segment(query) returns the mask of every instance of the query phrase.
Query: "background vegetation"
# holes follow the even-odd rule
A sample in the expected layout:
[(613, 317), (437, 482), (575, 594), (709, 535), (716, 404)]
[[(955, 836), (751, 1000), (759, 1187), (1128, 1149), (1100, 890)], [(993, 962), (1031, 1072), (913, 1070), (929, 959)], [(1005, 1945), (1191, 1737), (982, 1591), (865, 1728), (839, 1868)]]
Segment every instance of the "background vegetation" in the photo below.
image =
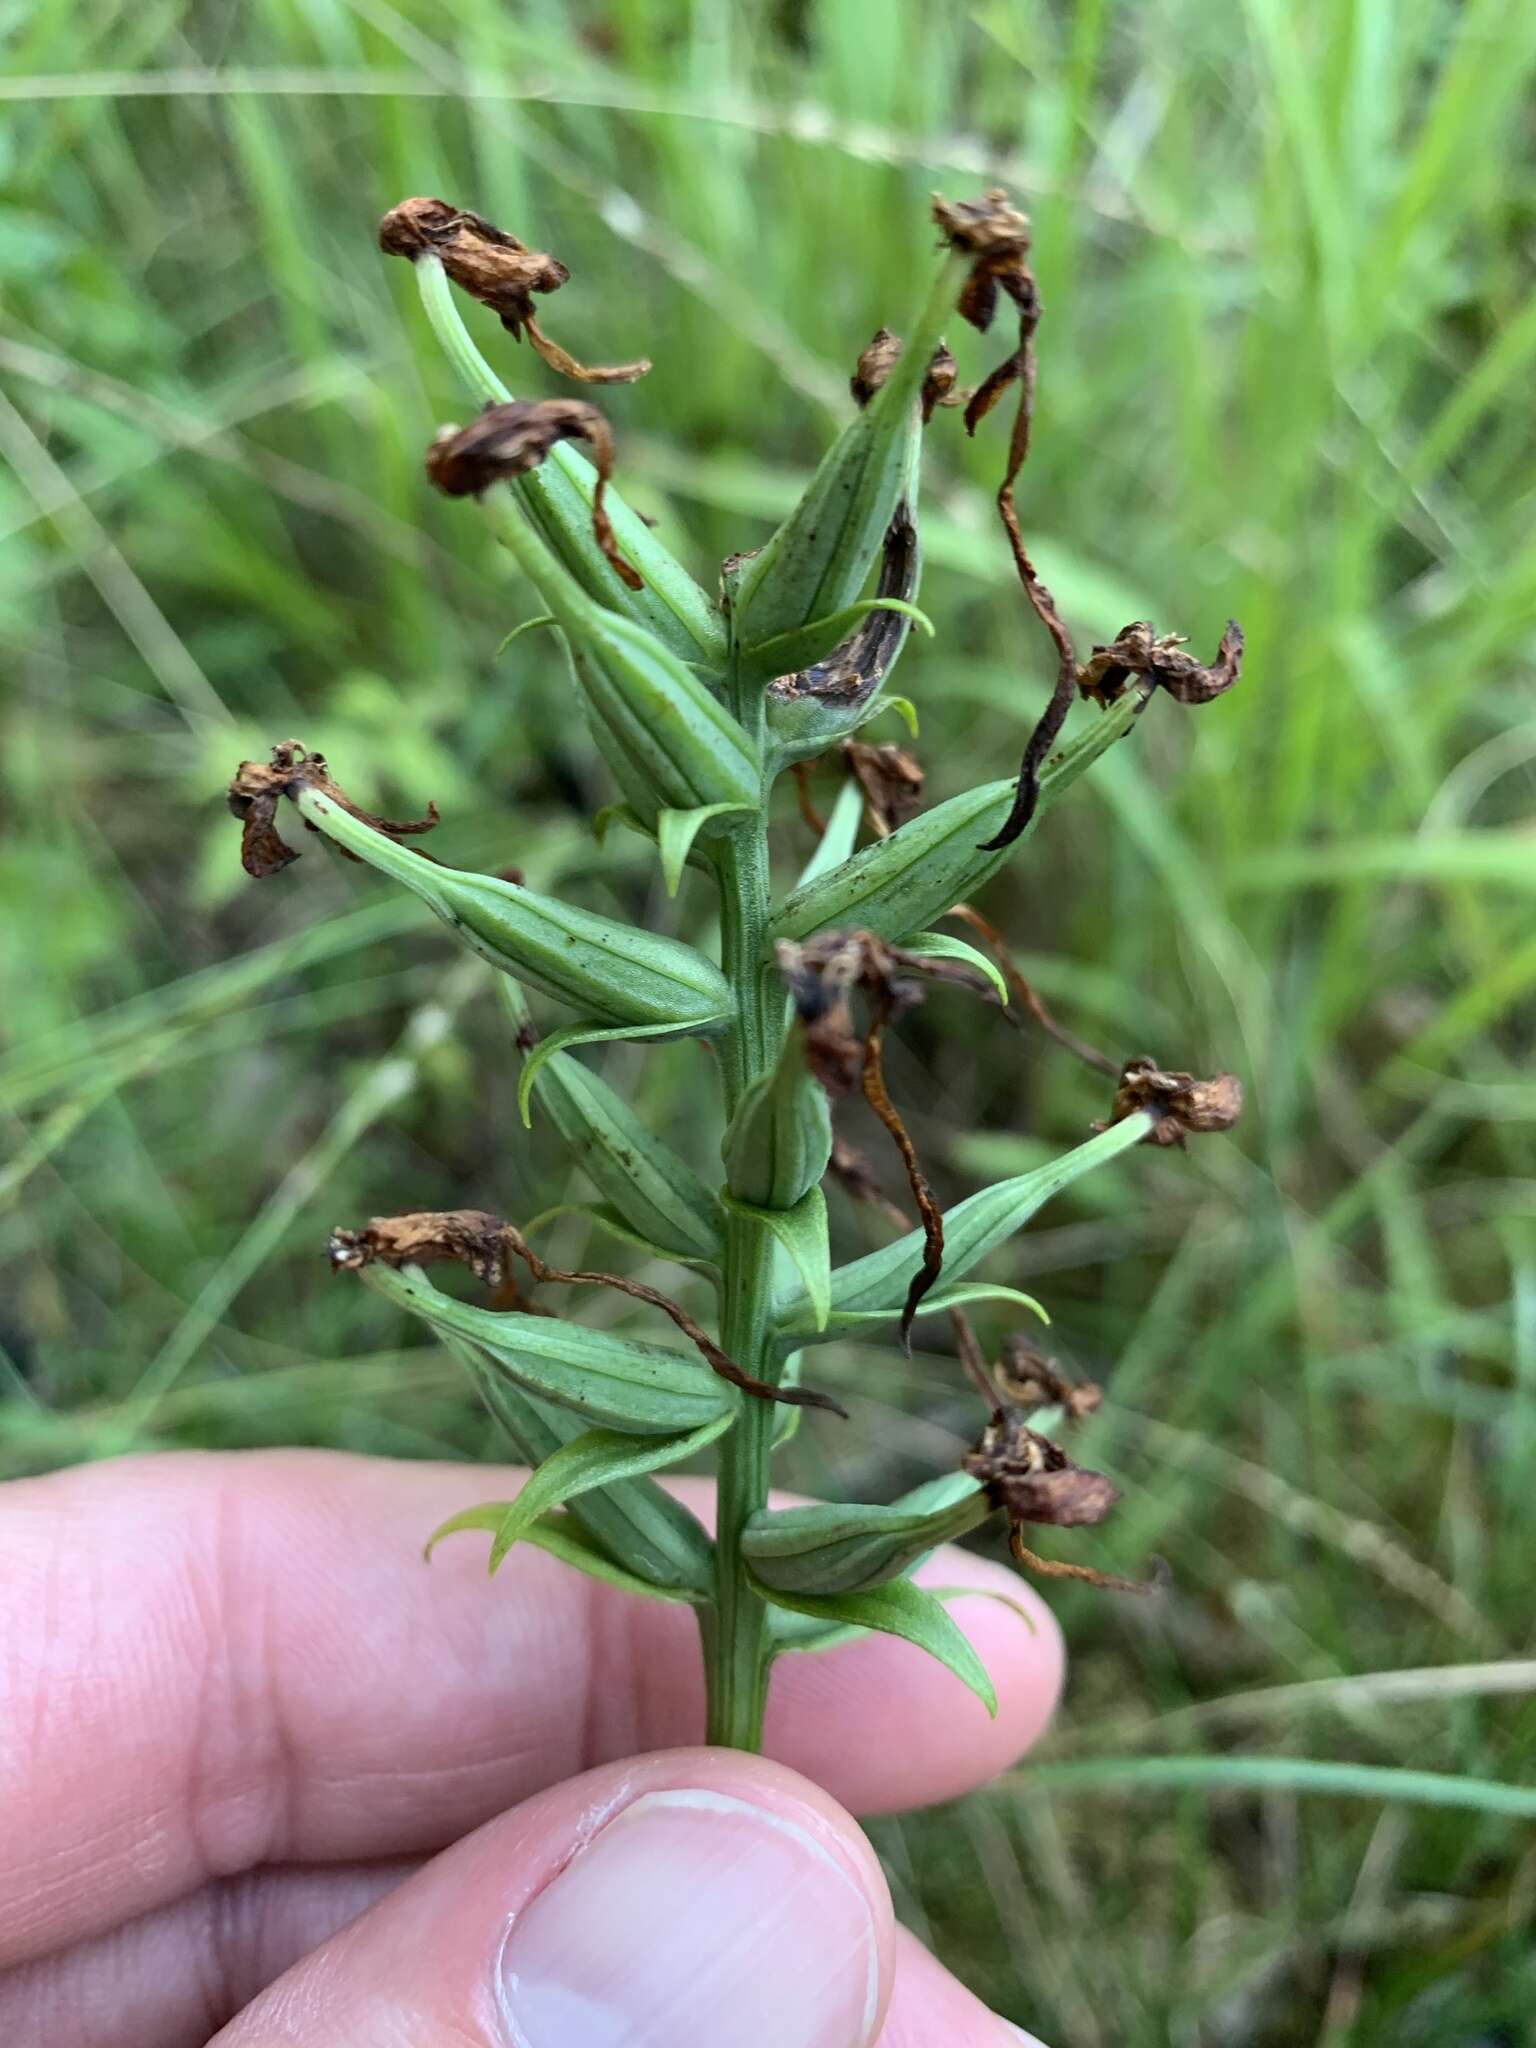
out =
[[(0, 145), (0, 613), (5, 652), (0, 1225), (0, 1473), (153, 1445), (320, 1442), (404, 1455), (490, 1455), (487, 1430), (452, 1365), (361, 1291), (329, 1286), (319, 1248), (331, 1223), (469, 1199), (527, 1217), (567, 1195), (547, 1131), (521, 1132), (498, 1012), (421, 917), (317, 848), (281, 883), (246, 885), (220, 792), (236, 758), (295, 732), (386, 808), (444, 807), (444, 852), (668, 918), (639, 841), (594, 857), (587, 818), (606, 796), (543, 634), (497, 645), (532, 606), (476, 524), (423, 488), (419, 450), (462, 407), (372, 226), (389, 201), (434, 190), (483, 207), (571, 264), (555, 331), (588, 359), (653, 353), (653, 376), (611, 399), (627, 490), (701, 568), (764, 535), (843, 413), (852, 357), (878, 322), (906, 320), (928, 249), (925, 195), (1006, 180), (1034, 213), (1045, 318), (1040, 426), (1021, 506), (1049, 579), (1085, 639), (1148, 615), (1209, 651), (1229, 609), (1250, 635), (1242, 687), (1196, 715), (1161, 701), (986, 898), (1042, 990), (1101, 1042), (1247, 1077), (1251, 1107), (1237, 1139), (1132, 1160), (1063, 1197), (996, 1268), (1045, 1295), (1062, 1357), (1113, 1395), (1083, 1454), (1121, 1474), (1130, 1498), (1094, 1554), (1122, 1570), (1165, 1555), (1176, 1587), (1159, 1606), (1063, 1592), (1076, 1679), (1046, 1764), (955, 1810), (877, 1829), (904, 1913), (987, 1997), (1059, 2044), (1512, 2043), (1531, 2038), (1536, 1852), (1500, 1788), (1535, 1782), (1536, 1321), (1532, 616), (1533, 171), (1529, 131), (1536, 16), (1498, 0), (973, 0), (692, 0), (144, 0), (12, 5)], [(986, 507), (997, 448), (968, 449), (950, 417), (930, 452), (928, 604), (941, 631), (906, 657), (935, 795), (1006, 769), (1048, 682)], [(1103, 1106), (1098, 1084), (1052, 1047), (938, 994), (903, 1033), (889, 1068), (947, 1198), (1074, 1141)], [(856, 1427), (806, 1425), (791, 1475), (810, 1488), (901, 1486), (954, 1457), (975, 1416), (947, 1354), (819, 1353)], [(679, 1053), (613, 1058), (663, 1126), (703, 1151)], [(881, 1226), (842, 1207), (850, 1250)], [(786, 808), (786, 868), (808, 843)], [(957, 333), (968, 376), (992, 356)]]

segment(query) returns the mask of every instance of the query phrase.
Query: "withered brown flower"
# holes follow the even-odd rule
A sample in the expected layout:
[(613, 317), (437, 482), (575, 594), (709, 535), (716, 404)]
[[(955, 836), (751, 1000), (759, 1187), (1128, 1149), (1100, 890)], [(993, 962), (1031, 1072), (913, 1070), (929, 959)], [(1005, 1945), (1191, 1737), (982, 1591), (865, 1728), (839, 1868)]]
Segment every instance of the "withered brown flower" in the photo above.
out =
[(395, 1268), (409, 1264), (459, 1263), (496, 1291), (507, 1283), (510, 1257), (522, 1261), (538, 1284), (601, 1285), (658, 1308), (700, 1352), (716, 1375), (755, 1397), (784, 1404), (825, 1409), (846, 1417), (846, 1411), (831, 1396), (802, 1386), (776, 1387), (741, 1368), (674, 1299), (632, 1279), (599, 1271), (558, 1269), (544, 1261), (507, 1219), (477, 1209), (442, 1212), (412, 1212), (389, 1218), (374, 1218), (360, 1231), (337, 1229), (332, 1231), (327, 1248), (333, 1270), (358, 1271), (375, 1262)]
[(613, 366), (583, 366), (542, 331), (533, 311), (533, 294), (550, 294), (570, 280), (570, 270), (550, 253), (534, 250), (484, 217), (428, 195), (403, 200), (385, 215), (379, 226), (379, 244), (384, 251), (414, 261), (427, 253), (437, 257), (454, 283), (497, 314), (514, 340), (525, 336), (543, 360), (560, 373), (576, 381), (608, 384), (633, 382), (652, 367), (648, 358)]
[[(227, 802), (232, 814), (242, 821), (242, 865), (253, 878), (264, 878), (280, 871), (300, 855), (286, 844), (276, 830), (275, 817), (279, 801), (304, 787), (313, 788), (369, 827), (396, 840), (429, 832), (440, 821), (436, 804), (429, 804), (425, 817), (409, 821), (391, 820), (368, 811), (352, 801), (330, 775), (324, 755), (308, 751), (295, 739), (274, 746), (269, 762), (241, 761), (227, 789)], [(421, 849), (414, 849), (425, 859), (432, 858)], [(349, 860), (357, 858), (338, 847)]]
[(1060, 1404), (1074, 1421), (1100, 1406), (1100, 1391), (1093, 1383), (1072, 1384), (1022, 1336), (1007, 1340), (999, 1367), (990, 1367), (964, 1313), (950, 1311), (958, 1355), (968, 1377), (991, 1407), (990, 1419), (979, 1440), (962, 1458), (961, 1469), (979, 1481), (1008, 1521), (1011, 1554), (1023, 1566), (1043, 1576), (1074, 1579), (1106, 1589), (1146, 1593), (1155, 1586), (1110, 1575), (1086, 1565), (1039, 1556), (1022, 1541), (1024, 1526), (1083, 1527), (1101, 1524), (1119, 1499), (1119, 1491), (1106, 1475), (1077, 1465), (1057, 1443), (1031, 1426), (1027, 1418), (1030, 1408)]
[(619, 551), (604, 502), (615, 454), (611, 430), (605, 416), (591, 403), (566, 397), (488, 405), (467, 427), (443, 429), (428, 448), (424, 464), (430, 481), (448, 496), (479, 496), (498, 482), (521, 476), (540, 465), (558, 441), (581, 438), (592, 447), (596, 479), (591, 509), (593, 535), (606, 560), (630, 589), (642, 588), (642, 577)]
[[(924, 1260), (910, 1282), (900, 1322), (901, 1340), (907, 1347), (916, 1310), (943, 1270), (944, 1219), (904, 1122), (888, 1092), (883, 1071), (883, 1036), (886, 1025), (922, 998), (924, 978), (948, 982), (996, 1000), (988, 982), (967, 964), (915, 954), (862, 931), (824, 933), (806, 942), (780, 941), (774, 951), (801, 1025), (808, 1067), (830, 1095), (848, 1094), (856, 1084), (890, 1136), (901, 1157), (924, 1230)], [(854, 1025), (852, 1007), (855, 990), (868, 998), (869, 1018), (862, 1035)]]
[(1241, 1082), (1231, 1073), (1220, 1073), (1208, 1080), (1200, 1080), (1186, 1072), (1163, 1072), (1151, 1058), (1141, 1057), (1126, 1062), (1108, 1119), (1094, 1127), (1103, 1130), (1140, 1110), (1152, 1111), (1157, 1118), (1145, 1142), (1161, 1147), (1182, 1146), (1187, 1135), (1226, 1131), (1235, 1126), (1245, 1101)]
[(1078, 668), (1078, 684), (1081, 694), (1104, 708), (1118, 700), (1133, 677), (1141, 677), (1160, 687), (1182, 705), (1204, 704), (1221, 695), (1240, 678), (1245, 637), (1237, 621), (1228, 619), (1214, 662), (1205, 664), (1182, 652), (1183, 636), (1158, 636), (1149, 621), (1134, 621), (1122, 628), (1109, 646), (1095, 646), (1088, 661)]

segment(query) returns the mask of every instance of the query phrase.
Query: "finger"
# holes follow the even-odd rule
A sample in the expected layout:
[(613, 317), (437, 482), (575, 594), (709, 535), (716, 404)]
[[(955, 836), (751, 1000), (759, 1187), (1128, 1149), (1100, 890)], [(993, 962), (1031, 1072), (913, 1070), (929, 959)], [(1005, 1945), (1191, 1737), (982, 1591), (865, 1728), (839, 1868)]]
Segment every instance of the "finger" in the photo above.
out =
[(684, 1751), (608, 1766), (543, 1794), (447, 1852), (272, 1986), (217, 2037), (217, 2048), (444, 2048), (866, 2048), (875, 2038), (890, 1989), (894, 1935), (886, 1886), (864, 1837), (824, 1793), (777, 1765), (724, 1751)]
[(878, 2048), (958, 2048), (1033, 2048), (1044, 2048), (1035, 2038), (994, 2013), (954, 1979), (908, 1930), (897, 1928), (894, 1992), (878, 2041)]
[[(697, 1627), (689, 1610), (615, 1593), (525, 1549), (488, 1585), (482, 1544), (465, 1539), (421, 1564), (421, 1537), (451, 1512), (517, 1485), (506, 1471), (299, 1453), (141, 1458), (11, 1485), (0, 1498), (0, 1551), (8, 1560), (8, 1597), (0, 1611), (0, 1802), (12, 1823), (0, 1836), (0, 1964), (48, 1952), (256, 1864), (429, 1853), (533, 1792), (606, 1758), (697, 1740), (703, 1723)], [(1012, 1762), (1048, 1720), (1061, 1677), (1060, 1640), (1046, 1610), (1014, 1577), (964, 1553), (946, 1553), (934, 1568), (945, 1582), (1005, 1592), (1034, 1616), (1033, 1633), (998, 1600), (964, 1600), (955, 1611), (992, 1674), (1002, 1706), (995, 1722), (948, 1673), (908, 1645), (876, 1636), (836, 1652), (783, 1658), (776, 1672), (769, 1720), (772, 1751), (863, 1812), (951, 1797)]]
[(0, 1973), (0, 2043), (68, 2043), (70, 2048), (127, 2048), (152, 2042), (156, 2048), (201, 2048), (220, 2027), (281, 1973), (412, 1874), (418, 1863), (402, 1862), (263, 1870), (225, 1879), (105, 1934)]

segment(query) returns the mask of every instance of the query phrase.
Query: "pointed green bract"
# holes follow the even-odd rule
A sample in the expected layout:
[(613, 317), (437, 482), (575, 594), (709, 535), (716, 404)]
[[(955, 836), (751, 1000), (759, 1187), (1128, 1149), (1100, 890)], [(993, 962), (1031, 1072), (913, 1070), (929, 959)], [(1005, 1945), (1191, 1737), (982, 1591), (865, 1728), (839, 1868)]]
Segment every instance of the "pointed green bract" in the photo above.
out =
[(678, 1035), (670, 1025), (616, 1025), (589, 1021), (567, 1027), (540, 1038), (527, 1052), (518, 1092), (519, 1115), (525, 1128), (531, 1128), (531, 1105), (538, 1080), (546, 1064), (576, 1046), (657, 1039), (665, 1041)]
[(993, 1510), (983, 1488), (969, 1476), (957, 1472), (922, 1485), (891, 1505), (831, 1504), (761, 1511), (751, 1519), (743, 1538), (743, 1549), (758, 1580), (780, 1592), (823, 1595), (866, 1590), (906, 1573), (934, 1548), (980, 1526)]
[(864, 619), (874, 612), (896, 613), (916, 624), (928, 638), (934, 637), (934, 626), (926, 611), (904, 599), (875, 596), (852, 603), (830, 617), (819, 619), (751, 649), (743, 664), (746, 674), (767, 679), (782, 676), (815, 664), (833, 653)]
[(831, 1117), (824, 1088), (808, 1070), (801, 1028), (795, 1024), (785, 1036), (774, 1070), (746, 1093), (727, 1129), (721, 1148), (730, 1192), (737, 1200), (765, 1209), (790, 1210), (819, 1184), (828, 1167), (832, 1144)]
[(771, 1233), (789, 1256), (799, 1274), (807, 1307), (817, 1330), (824, 1329), (830, 1304), (830, 1247), (825, 1198), (819, 1186), (811, 1188), (793, 1208), (782, 1209), (758, 1207), (738, 1201), (728, 1194), (722, 1198), (728, 1211), (750, 1219)]
[(484, 504), (492, 529), (535, 583), (567, 635), (577, 679), (590, 714), (631, 770), (624, 794), (634, 804), (637, 784), (649, 792), (651, 808), (640, 813), (650, 822), (656, 809), (710, 810), (717, 824), (726, 810), (757, 810), (762, 794), (761, 762), (745, 730), (693, 669), (640, 624), (592, 599), (530, 531), (504, 491), (493, 490)]
[(850, 857), (856, 844), (865, 801), (863, 790), (855, 779), (849, 776), (842, 784), (827, 820), (824, 832), (798, 878), (796, 889), (802, 889), (822, 875), (839, 866)]
[(994, 1718), (997, 1710), (995, 1689), (976, 1651), (937, 1597), (902, 1577), (865, 1590), (823, 1595), (793, 1593), (775, 1589), (757, 1580), (764, 1597), (776, 1606), (812, 1620), (840, 1627), (870, 1629), (898, 1636), (927, 1651), (962, 1681), (982, 1702)]
[(963, 940), (946, 933), (931, 931), (922, 931), (904, 938), (901, 943), (904, 950), (923, 958), (969, 966), (993, 989), (1002, 1005), (1006, 1006), (1009, 999), (1008, 986), (995, 961)]
[[(646, 1476), (614, 1482), (600, 1491), (580, 1496), (566, 1511), (588, 1544), (616, 1571), (633, 1574), (656, 1594), (702, 1603), (709, 1596), (714, 1574), (714, 1545), (701, 1523), (681, 1502)], [(563, 1408), (538, 1400), (501, 1374), (480, 1347), (447, 1331), (438, 1331), (441, 1340), (465, 1368), (517, 1456), (535, 1466), (583, 1433), (582, 1419)]]
[[(982, 843), (995, 836), (1012, 808), (1017, 783), (1012, 777), (976, 788), (924, 812), (793, 893), (772, 919), (771, 937), (805, 940), (824, 930), (857, 926), (892, 942), (929, 927), (936, 918), (980, 888), (1008, 859), (1014, 848), (984, 851)], [(1088, 767), (1131, 727), (1141, 699), (1129, 692), (1042, 772), (1039, 799), (1029, 832)]]
[[(1079, 1147), (1042, 1167), (971, 1195), (944, 1213), (944, 1280), (952, 1283), (1023, 1226), (1055, 1193), (1144, 1140), (1153, 1123), (1149, 1114), (1140, 1110)], [(922, 1263), (924, 1232), (915, 1229), (903, 1237), (832, 1272), (831, 1320), (841, 1313), (895, 1317), (901, 1311), (911, 1277)], [(815, 1306), (804, 1293), (784, 1306), (778, 1320), (781, 1341), (788, 1349), (816, 1340)]]
[(320, 792), (305, 787), (295, 799), (304, 818), (359, 858), (409, 887), (470, 946), (500, 970), (606, 1023), (656, 1026), (683, 1034), (721, 1025), (732, 1014), (733, 996), (720, 971), (691, 947), (581, 909), (509, 881), (446, 867), (415, 853), (358, 820)]
[(665, 1439), (641, 1439), (614, 1430), (596, 1429), (582, 1433), (541, 1462), (513, 1501), (481, 1505), (450, 1517), (428, 1538), (427, 1556), (446, 1535), (486, 1527), (493, 1511), (495, 1518), (487, 1570), (493, 1576), (513, 1547), (530, 1533), (543, 1515), (599, 1488), (672, 1466), (703, 1449), (728, 1426), (732, 1418), (725, 1414), (700, 1429)]
[(436, 1289), (413, 1269), (398, 1271), (376, 1264), (362, 1270), (366, 1283), (437, 1330), (474, 1343), (489, 1363), (527, 1391), (581, 1415), (594, 1425), (640, 1435), (680, 1435), (736, 1413), (735, 1393), (700, 1359), (551, 1316), (492, 1311), (458, 1301)]
[(927, 302), (889, 376), (826, 455), (801, 500), (765, 546), (741, 567), (733, 598), (733, 636), (739, 646), (750, 650), (809, 624), (835, 616), (860, 596), (900, 497), (921, 430), (917, 399), (933, 352), (953, 311), (958, 265), (946, 257)]

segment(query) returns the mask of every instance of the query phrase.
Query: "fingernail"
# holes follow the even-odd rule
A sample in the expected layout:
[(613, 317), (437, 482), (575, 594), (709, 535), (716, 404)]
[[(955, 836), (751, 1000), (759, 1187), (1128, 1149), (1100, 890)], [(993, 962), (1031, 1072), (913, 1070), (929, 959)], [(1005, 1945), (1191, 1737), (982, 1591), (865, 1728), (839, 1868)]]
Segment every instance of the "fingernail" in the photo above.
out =
[(1041, 2043), (1038, 2038), (1013, 2023), (1003, 2020), (1001, 2025), (1009, 2040), (1026, 2044), (1026, 2048), (1045, 2048), (1045, 2044)]
[(824, 1844), (786, 1816), (713, 1791), (671, 1790), (644, 1795), (619, 1813), (513, 1921), (499, 1962), (499, 1995), (511, 2042), (522, 2048), (767, 2048), (866, 2048), (875, 2022), (879, 1983), (875, 1925), (864, 1891)]

